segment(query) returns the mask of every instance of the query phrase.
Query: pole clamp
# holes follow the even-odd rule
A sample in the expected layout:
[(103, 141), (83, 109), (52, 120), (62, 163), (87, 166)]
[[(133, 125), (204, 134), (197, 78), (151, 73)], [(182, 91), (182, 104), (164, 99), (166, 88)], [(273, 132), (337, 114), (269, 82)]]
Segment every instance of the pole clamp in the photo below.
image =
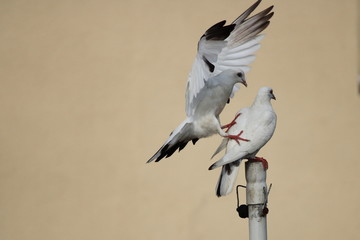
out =
[(254, 206), (258, 205), (263, 206), (261, 216), (264, 217), (269, 213), (269, 210), (267, 206), (268, 202), (268, 197), (272, 186), (272, 182), (269, 186), (269, 188), (267, 192), (265, 187), (263, 188), (265, 199), (264, 203), (250, 204), (241, 204), (240, 206), (239, 199), (239, 193), (238, 188), (241, 187), (246, 189), (246, 186), (242, 185), (237, 185), (236, 189), (237, 199), (237, 206), (236, 211), (237, 211), (240, 218), (248, 218), (248, 206)]

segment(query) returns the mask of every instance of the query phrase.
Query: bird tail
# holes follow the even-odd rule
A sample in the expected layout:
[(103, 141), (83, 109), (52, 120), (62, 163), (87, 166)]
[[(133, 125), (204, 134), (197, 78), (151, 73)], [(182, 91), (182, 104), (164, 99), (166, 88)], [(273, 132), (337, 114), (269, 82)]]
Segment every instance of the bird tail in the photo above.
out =
[(157, 162), (164, 158), (170, 157), (178, 148), (180, 152), (184, 147), (185, 147), (190, 140), (195, 144), (197, 142), (198, 138), (193, 138), (191, 137), (191, 133), (192, 123), (187, 119), (180, 124), (170, 135), (163, 145), (147, 162), (148, 163), (152, 162), (153, 161)]
[(224, 149), (225, 149), (227, 144), (229, 140), (228, 138), (223, 138), (223, 139), (221, 143), (218, 147), (214, 154), (212, 155), (211, 159), (220, 152)]
[(222, 167), (221, 173), (216, 186), (216, 195), (219, 197), (227, 195), (232, 192), (238, 173), (241, 160), (237, 160), (237, 161), (227, 164)]
[[(216, 168), (221, 167), (228, 164), (232, 163), (240, 159), (243, 159), (248, 153), (244, 151), (227, 151), (225, 155), (219, 160), (212, 164), (209, 168), (209, 170), (212, 170)], [(237, 144), (236, 142), (235, 144)], [(229, 146), (228, 147), (229, 149)]]

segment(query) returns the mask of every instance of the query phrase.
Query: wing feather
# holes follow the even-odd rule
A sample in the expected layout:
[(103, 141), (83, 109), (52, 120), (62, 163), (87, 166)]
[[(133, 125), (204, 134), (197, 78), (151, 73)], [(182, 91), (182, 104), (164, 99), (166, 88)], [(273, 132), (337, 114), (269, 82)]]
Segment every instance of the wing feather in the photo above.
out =
[[(232, 69), (236, 71), (242, 71), (246, 73), (251, 70), (249, 66), (255, 59), (254, 53), (260, 48), (260, 42), (263, 38), (263, 35), (258, 35), (269, 25), (269, 21), (273, 14), (272, 10), (273, 6), (269, 7), (253, 16), (249, 17), (250, 15), (257, 7), (262, 0), (258, 0), (236, 19), (231, 24), (227, 25), (225, 20), (217, 23), (210, 27), (200, 39), (198, 45), (198, 52), (188, 78), (186, 93), (186, 112), (188, 117), (192, 116), (193, 107), (197, 105), (196, 100), (196, 96), (205, 85), (206, 81), (211, 77), (216, 75), (227, 69)], [(234, 86), (232, 95), (240, 88), (238, 84)]]
[(248, 56), (239, 58), (227, 59), (223, 61), (223, 65), (226, 66), (231, 67), (235, 66), (235, 67), (243, 65), (246, 65), (251, 63), (255, 60), (255, 56), (254, 55), (250, 55)]

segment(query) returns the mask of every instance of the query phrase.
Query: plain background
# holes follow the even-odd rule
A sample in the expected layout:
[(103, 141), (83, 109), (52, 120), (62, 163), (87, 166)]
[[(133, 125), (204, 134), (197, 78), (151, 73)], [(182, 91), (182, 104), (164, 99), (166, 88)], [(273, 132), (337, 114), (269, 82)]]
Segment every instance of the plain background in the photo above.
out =
[[(247, 239), (247, 222), (236, 215), (236, 193), (220, 199), (215, 196), (214, 190), (219, 171), (207, 171), (211, 163), (210, 157), (222, 139), (218, 136), (200, 140), (195, 146), (189, 145), (181, 152), (156, 164), (145, 164), (146, 160), (153, 155), (169, 134), (184, 118), (184, 94), (187, 77), (196, 52), (197, 41), (206, 29), (216, 22), (226, 19), (230, 22), (254, 2), (250, 0), (200, 1), (135, 0), (109, 1), (91, 0), (87, 1), (1, 0), (0, 6), (0, 240), (114, 239)], [(257, 12), (273, 4), (275, 13), (247, 79), (250, 87), (241, 89), (221, 115), (222, 123), (229, 123), (238, 109), (250, 105), (260, 86), (272, 86), (278, 99), (272, 103), (278, 114), (278, 124), (274, 137), (259, 154), (269, 160), (268, 183), (273, 183), (270, 199), (268, 222), (269, 239), (360, 239), (360, 144), (360, 101), (357, 79), (359, 36), (359, 3), (354, 0), (306, 0), (302, 1), (264, 0)], [(243, 164), (238, 179), (238, 184), (245, 184)]]

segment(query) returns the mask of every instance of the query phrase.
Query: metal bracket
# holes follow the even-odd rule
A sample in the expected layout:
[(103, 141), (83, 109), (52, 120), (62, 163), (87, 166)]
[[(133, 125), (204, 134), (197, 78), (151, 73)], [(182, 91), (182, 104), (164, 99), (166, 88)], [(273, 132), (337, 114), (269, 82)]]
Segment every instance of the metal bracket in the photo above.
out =
[(244, 204), (240, 205), (239, 197), (239, 193), (238, 188), (241, 187), (246, 189), (246, 186), (242, 185), (237, 185), (236, 189), (237, 199), (237, 206), (236, 210), (241, 218), (247, 218), (248, 216), (248, 205), (263, 205), (262, 212), (262, 216), (266, 216), (268, 214), (269, 210), (267, 207), (268, 201), (268, 197), (272, 186), (272, 182), (269, 186), (269, 188), (267, 192), (265, 186), (263, 189), (265, 201), (264, 203), (252, 204), (245, 205), (247, 204)]
[(248, 206), (245, 204), (240, 205), (239, 196), (238, 188), (241, 187), (245, 188), (246, 190), (246, 186), (242, 185), (237, 185), (236, 189), (237, 199), (237, 206), (236, 211), (237, 211), (240, 218), (247, 218), (248, 216)]

